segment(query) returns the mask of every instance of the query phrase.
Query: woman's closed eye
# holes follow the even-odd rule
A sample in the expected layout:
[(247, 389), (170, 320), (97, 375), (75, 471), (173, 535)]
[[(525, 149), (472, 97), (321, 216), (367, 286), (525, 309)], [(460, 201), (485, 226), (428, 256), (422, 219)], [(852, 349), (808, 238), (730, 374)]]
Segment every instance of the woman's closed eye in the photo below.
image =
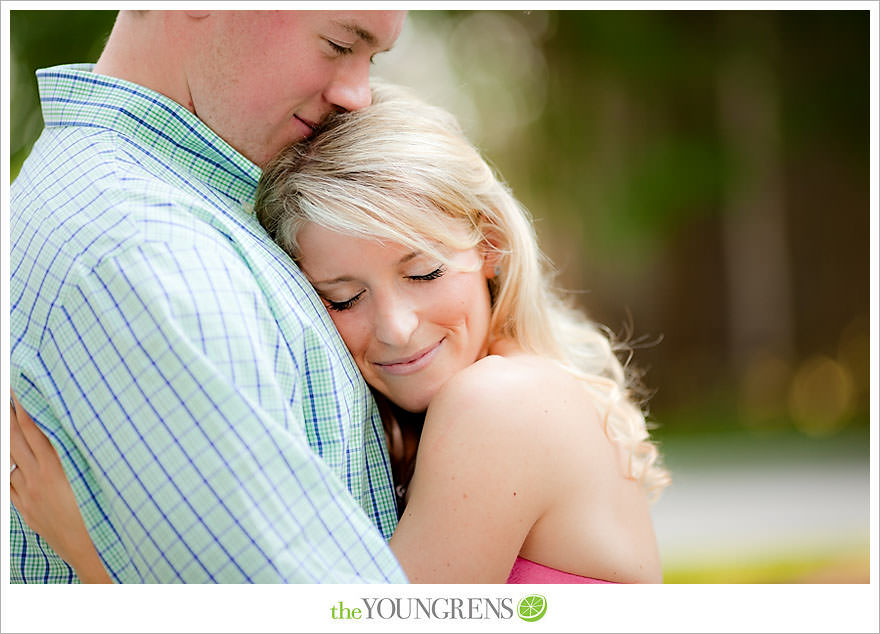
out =
[(437, 279), (443, 276), (446, 271), (446, 267), (441, 265), (437, 268), (431, 272), (424, 275), (411, 275), (406, 277), (411, 280), (420, 281), (427, 281)]
[(339, 302), (330, 300), (325, 297), (322, 297), (330, 310), (337, 311), (344, 311), (350, 309), (359, 299), (363, 295), (365, 291), (363, 290), (350, 298)]
[[(335, 301), (321, 295), (322, 299), (329, 310), (339, 312), (351, 309), (360, 299), (366, 291), (362, 290), (347, 300)], [(406, 275), (405, 278), (412, 281), (421, 282), (435, 280), (443, 276), (446, 272), (446, 267), (442, 265), (427, 273), (420, 275)]]

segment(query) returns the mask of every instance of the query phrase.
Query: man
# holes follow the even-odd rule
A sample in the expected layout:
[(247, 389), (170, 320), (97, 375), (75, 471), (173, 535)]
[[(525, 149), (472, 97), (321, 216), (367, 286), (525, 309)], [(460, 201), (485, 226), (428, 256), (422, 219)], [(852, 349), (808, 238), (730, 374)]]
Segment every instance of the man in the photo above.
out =
[[(97, 65), (55, 67), (38, 72), (45, 129), (13, 185), (11, 196), (11, 374), (13, 391), (57, 448), (105, 570), (116, 582), (405, 582), (405, 577), (386, 544), (397, 520), (381, 422), (370, 394), (307, 281), (248, 212), (263, 164), (286, 145), (309, 135), (327, 114), (368, 106), (370, 57), (391, 48), (403, 25), (404, 11), (321, 11), (125, 12), (120, 14)], [(75, 582), (74, 572), (12, 510), (11, 571), (12, 582)]]

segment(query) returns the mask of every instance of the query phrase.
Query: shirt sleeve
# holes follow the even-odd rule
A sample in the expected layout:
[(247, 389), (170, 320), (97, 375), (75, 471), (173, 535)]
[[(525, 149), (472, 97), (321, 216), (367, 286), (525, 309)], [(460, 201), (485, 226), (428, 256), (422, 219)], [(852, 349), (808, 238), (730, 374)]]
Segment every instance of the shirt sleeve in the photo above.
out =
[(82, 507), (90, 507), (90, 532), (117, 537), (133, 565), (117, 567), (110, 546), (95, 540), (106, 566), (117, 580), (140, 582), (297, 582), (318, 583), (405, 582), (405, 577), (386, 543), (340, 479), (310, 447), (304, 430), (302, 381), (294, 381), (292, 392), (278, 383), (279, 358), (288, 358), (301, 373), (307, 363), (305, 343), (280, 339), (272, 311), (243, 261), (199, 244), (186, 249), (160, 242), (145, 242), (114, 253), (86, 271), (72, 271), (51, 311), (39, 354), (55, 392), (46, 397), (63, 433), (69, 435), (76, 451), (61, 451), (67, 472), (84, 470), (70, 464), (71, 454), (79, 454), (94, 475), (75, 490)]

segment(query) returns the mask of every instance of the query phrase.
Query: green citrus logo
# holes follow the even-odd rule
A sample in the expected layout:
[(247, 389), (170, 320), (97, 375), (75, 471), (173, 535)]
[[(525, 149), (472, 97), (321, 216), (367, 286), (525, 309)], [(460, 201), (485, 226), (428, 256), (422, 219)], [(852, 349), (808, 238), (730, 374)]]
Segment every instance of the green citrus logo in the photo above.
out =
[(547, 604), (545, 597), (540, 595), (530, 595), (523, 598), (518, 605), (518, 615), (523, 621), (530, 622), (538, 621), (546, 614)]

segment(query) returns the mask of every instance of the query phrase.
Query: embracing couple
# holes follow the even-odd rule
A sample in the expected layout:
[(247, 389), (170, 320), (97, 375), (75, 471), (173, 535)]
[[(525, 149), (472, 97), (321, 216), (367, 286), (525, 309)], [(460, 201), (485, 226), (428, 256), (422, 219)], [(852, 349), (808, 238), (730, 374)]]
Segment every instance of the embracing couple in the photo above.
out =
[(406, 17), (395, 11), (121, 12), (97, 65), (62, 66), (38, 71), (45, 129), (11, 189), (11, 574), (13, 582), (370, 582), (535, 583), (659, 582), (663, 578), (648, 503), (668, 482), (627, 374), (606, 331), (572, 308), (554, 291), (528, 214), (462, 133), (453, 116), (392, 85), (369, 81), (370, 59), (393, 46)]

